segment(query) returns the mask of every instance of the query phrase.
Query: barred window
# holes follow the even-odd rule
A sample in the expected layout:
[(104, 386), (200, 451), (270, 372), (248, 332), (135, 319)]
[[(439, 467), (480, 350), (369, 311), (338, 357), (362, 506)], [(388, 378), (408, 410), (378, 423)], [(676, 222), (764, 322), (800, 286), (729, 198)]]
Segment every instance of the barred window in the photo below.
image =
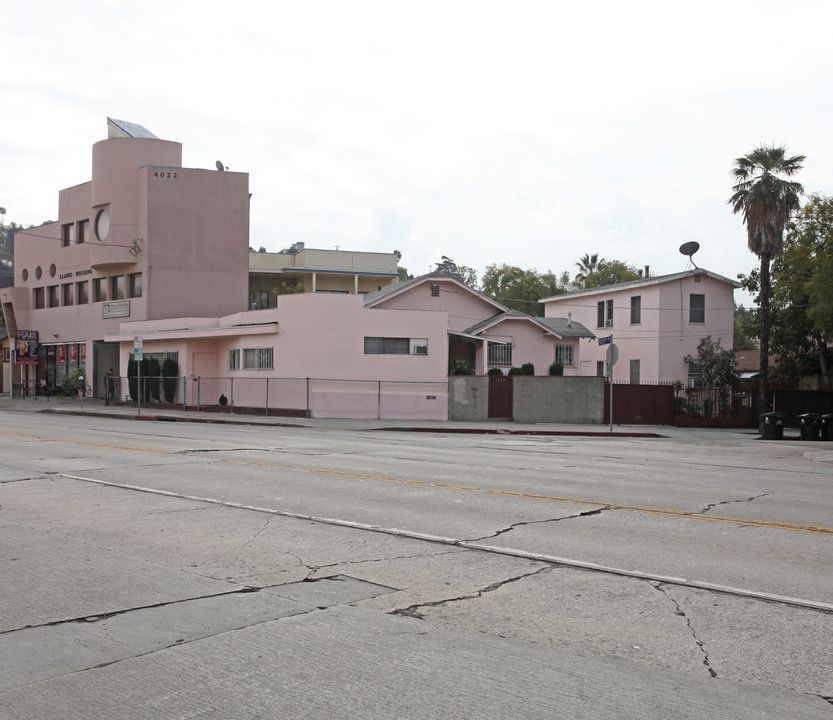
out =
[(228, 351), (228, 370), (236, 370), (240, 369), (240, 349), (234, 349)]
[(554, 362), (559, 363), (564, 366), (574, 366), (574, 345), (568, 344), (558, 344), (553, 347), (555, 347), (555, 353)]
[(489, 355), (488, 364), (491, 366), (499, 366), (512, 367), (512, 358), (513, 344), (490, 344), (488, 345)]
[(243, 348), (243, 369), (273, 369), (273, 348)]

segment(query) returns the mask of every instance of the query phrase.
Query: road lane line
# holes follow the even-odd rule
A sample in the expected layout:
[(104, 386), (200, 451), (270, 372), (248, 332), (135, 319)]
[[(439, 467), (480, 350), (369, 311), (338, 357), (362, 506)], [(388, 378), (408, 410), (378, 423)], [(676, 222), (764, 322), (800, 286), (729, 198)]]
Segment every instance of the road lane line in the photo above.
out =
[[(517, 498), (586, 505), (612, 510), (618, 510), (743, 526), (827, 535), (833, 535), (833, 528), (748, 519), (740, 519), (681, 512), (658, 508), (624, 505), (602, 501), (595, 501), (573, 498), (482, 488), (478, 487), (365, 474), (334, 470), (240, 460), (229, 458), (219, 458), (221, 462), (337, 476), (456, 491)], [(204, 453), (192, 452), (170, 451), (43, 437), (0, 432), (0, 436), (29, 439), (155, 454), (185, 455), (197, 457), (206, 457)], [(211, 460), (218, 460), (212, 455)]]
[(141, 486), (114, 482), (77, 475), (61, 473), (60, 477), (116, 488), (261, 513), (365, 531), (462, 548), (462, 549), (501, 555), (579, 569), (686, 587), (810, 609), (833, 614), (833, 604), (768, 593), (684, 578), (602, 565), (573, 559), (490, 545), (476, 542), (341, 519), (324, 517), (243, 504), (213, 498), (190, 495)]

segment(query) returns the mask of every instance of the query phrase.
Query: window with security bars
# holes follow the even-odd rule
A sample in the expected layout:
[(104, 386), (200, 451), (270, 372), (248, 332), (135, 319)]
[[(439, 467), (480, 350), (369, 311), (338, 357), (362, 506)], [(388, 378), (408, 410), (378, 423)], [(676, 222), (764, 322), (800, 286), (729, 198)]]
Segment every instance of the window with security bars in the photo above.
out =
[(228, 370), (236, 370), (240, 369), (240, 349), (233, 349), (228, 351)]
[(488, 364), (491, 366), (503, 367), (501, 366), (512, 367), (512, 358), (513, 344), (489, 344), (489, 355)]
[(574, 346), (569, 344), (557, 344), (555, 347), (554, 362), (559, 363), (563, 366), (574, 366)]
[(243, 369), (273, 369), (273, 348), (243, 348)]

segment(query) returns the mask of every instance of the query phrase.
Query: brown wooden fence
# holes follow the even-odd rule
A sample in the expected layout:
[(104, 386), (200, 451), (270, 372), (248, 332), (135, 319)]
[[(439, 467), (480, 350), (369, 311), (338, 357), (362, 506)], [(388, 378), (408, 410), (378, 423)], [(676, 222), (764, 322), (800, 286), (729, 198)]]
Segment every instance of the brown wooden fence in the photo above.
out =
[[(621, 424), (670, 425), (674, 424), (674, 387), (670, 384), (625, 384), (613, 383), (613, 424)], [(610, 386), (608, 385), (605, 392), (604, 413), (604, 423), (610, 423)]]

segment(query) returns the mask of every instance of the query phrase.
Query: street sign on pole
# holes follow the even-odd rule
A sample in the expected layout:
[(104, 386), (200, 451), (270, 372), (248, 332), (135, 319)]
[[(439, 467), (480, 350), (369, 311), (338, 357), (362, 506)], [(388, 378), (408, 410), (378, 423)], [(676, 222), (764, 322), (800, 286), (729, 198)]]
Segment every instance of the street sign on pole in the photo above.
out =
[(134, 360), (138, 362), (143, 359), (143, 338), (140, 336), (134, 336)]
[(606, 364), (609, 387), (609, 429), (612, 433), (613, 417), (613, 367), (618, 360), (619, 355), (618, 348), (615, 344), (610, 344), (606, 352)]
[(598, 338), (598, 345), (601, 346), (606, 345), (610, 345), (612, 342), (613, 337), (614, 336), (610, 335), (609, 336), (603, 337)]

